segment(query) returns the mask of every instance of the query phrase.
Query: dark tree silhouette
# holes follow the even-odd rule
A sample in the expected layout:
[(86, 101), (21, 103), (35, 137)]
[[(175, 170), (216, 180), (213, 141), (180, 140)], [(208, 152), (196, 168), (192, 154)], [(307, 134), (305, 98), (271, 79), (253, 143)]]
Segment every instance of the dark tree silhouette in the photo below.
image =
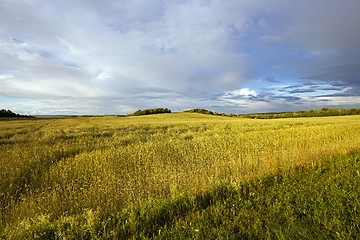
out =
[(166, 108), (155, 108), (153, 109), (139, 110), (131, 114), (127, 114), (126, 116), (134, 116), (147, 115), (154, 114), (167, 113), (171, 113), (171, 110), (170, 110)]

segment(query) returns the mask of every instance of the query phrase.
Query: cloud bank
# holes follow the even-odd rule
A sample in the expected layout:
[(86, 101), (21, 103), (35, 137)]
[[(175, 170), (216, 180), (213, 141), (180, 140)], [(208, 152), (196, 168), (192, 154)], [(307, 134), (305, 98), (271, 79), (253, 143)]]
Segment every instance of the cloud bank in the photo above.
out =
[(16, 0), (0, 0), (0, 106), (26, 114), (122, 114), (145, 108), (167, 107), (176, 112), (191, 108), (207, 108), (218, 112), (235, 113), (315, 109), (323, 107), (358, 107), (360, 100), (360, 14), (360, 3), (356, 0), (304, 0), (295, 2), (287, 0), (258, 0), (150, 1), (141, 0), (100, 2), (92, 0), (60, 1)]

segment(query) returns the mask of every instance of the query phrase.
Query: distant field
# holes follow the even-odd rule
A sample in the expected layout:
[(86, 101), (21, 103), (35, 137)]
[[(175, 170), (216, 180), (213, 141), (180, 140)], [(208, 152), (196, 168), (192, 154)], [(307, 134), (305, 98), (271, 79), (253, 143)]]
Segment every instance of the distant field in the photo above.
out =
[[(105, 219), (115, 213), (123, 213), (129, 209), (180, 196), (195, 196), (211, 190), (219, 186), (231, 186), (276, 172), (280, 169), (286, 171), (300, 165), (307, 167), (315, 166), (319, 160), (335, 154), (346, 154), (351, 151), (360, 150), (360, 115), (348, 116), (313, 118), (279, 119), (267, 120), (234, 118), (187, 113), (174, 113), (121, 118), (117, 117), (85, 117), (46, 119), (24, 119), (8, 121), (0, 121), (0, 237), (9, 236), (21, 230), (31, 229), (32, 225), (41, 220), (49, 226), (54, 222), (63, 219), (90, 214), (96, 212), (99, 219)], [(95, 237), (97, 229), (92, 229), (87, 237)]]

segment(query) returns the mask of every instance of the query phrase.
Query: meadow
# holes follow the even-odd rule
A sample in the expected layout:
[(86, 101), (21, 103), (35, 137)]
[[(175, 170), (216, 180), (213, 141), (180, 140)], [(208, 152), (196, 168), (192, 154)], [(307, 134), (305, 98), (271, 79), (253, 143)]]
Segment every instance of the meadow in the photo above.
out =
[[(314, 118), (272, 119), (250, 119), (205, 115), (194, 113), (172, 113), (131, 117), (86, 117), (6, 120), (0, 121), (0, 238), (18, 239), (25, 238), (43, 239), (50, 238), (64, 239), (89, 238), (95, 239), (144, 238), (168, 238), (172, 236), (194, 238), (220, 238), (235, 238), (239, 236), (246, 238), (283, 238), (287, 236), (296, 236), (305, 238), (320, 229), (329, 230), (329, 237), (348, 237), (359, 229), (359, 200), (355, 195), (350, 198), (354, 206), (348, 207), (344, 191), (353, 192), (359, 177), (359, 156), (355, 153), (360, 150), (360, 115)], [(295, 185), (303, 181), (306, 187), (318, 177), (323, 179), (326, 173), (331, 177), (338, 176), (330, 185), (351, 184), (348, 190), (339, 185), (333, 193), (340, 205), (331, 206), (330, 218), (341, 222), (342, 213), (334, 210), (344, 208), (356, 211), (349, 215), (350, 222), (341, 228), (333, 222), (313, 213), (311, 222), (320, 222), (316, 229), (303, 227), (303, 235), (286, 229), (280, 230), (270, 224), (273, 230), (265, 228), (261, 219), (271, 218), (281, 223), (281, 217), (293, 219), (295, 213), (306, 220), (308, 209), (314, 204), (306, 197), (307, 191), (299, 195), (302, 199), (291, 199), (291, 194), (301, 188)], [(278, 214), (282, 203), (289, 212), (290, 216)], [(267, 202), (274, 198), (276, 192), (286, 200)], [(223, 232), (220, 227), (227, 219), (229, 232)], [(237, 216), (243, 216), (244, 223), (233, 224)], [(252, 219), (253, 210), (258, 211), (259, 221)], [(289, 179), (283, 187), (275, 179)], [(340, 171), (349, 174), (341, 183)], [(319, 201), (325, 197), (332, 197), (325, 194), (317, 196)], [(301, 207), (296, 212), (290, 203)], [(319, 185), (317, 193), (328, 185)], [(342, 164), (332, 166), (338, 161)], [(326, 172), (321, 169), (333, 169)], [(263, 206), (272, 206), (267, 210)], [(245, 231), (249, 235), (240, 235)], [(250, 226), (248, 222), (257, 223)], [(326, 180), (318, 181), (324, 184)]]

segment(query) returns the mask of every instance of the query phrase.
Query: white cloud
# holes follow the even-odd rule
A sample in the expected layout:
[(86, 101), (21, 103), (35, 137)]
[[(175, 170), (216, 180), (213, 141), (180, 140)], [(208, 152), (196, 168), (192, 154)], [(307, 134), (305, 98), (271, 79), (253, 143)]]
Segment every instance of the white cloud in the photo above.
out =
[(257, 94), (255, 90), (251, 90), (248, 88), (244, 88), (240, 89), (228, 92), (230, 94), (228, 95), (237, 96), (243, 96), (247, 97), (252, 96), (257, 96)]
[(105, 80), (110, 78), (114, 78), (113, 77), (110, 73), (105, 72), (101, 72), (97, 77), (98, 80)]
[(12, 75), (0, 75), (0, 80), (5, 80), (14, 78), (14, 76)]

